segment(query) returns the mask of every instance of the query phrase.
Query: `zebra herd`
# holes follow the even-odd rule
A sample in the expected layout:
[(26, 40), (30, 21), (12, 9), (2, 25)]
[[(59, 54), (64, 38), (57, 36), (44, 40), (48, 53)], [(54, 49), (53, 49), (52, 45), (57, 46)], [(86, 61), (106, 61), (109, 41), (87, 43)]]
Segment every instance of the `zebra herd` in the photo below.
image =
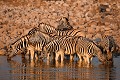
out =
[[(55, 61), (58, 61), (60, 57), (61, 62), (63, 62), (65, 58), (65, 55), (70, 55), (70, 60), (73, 60), (74, 55), (77, 54), (78, 57), (80, 62), (84, 61), (89, 64), (91, 63), (93, 57), (96, 56), (97, 56), (100, 62), (104, 63), (113, 62), (113, 52), (118, 50), (118, 46), (117, 46), (113, 37), (111, 36), (103, 36), (102, 38), (98, 38), (100, 39), (99, 41), (93, 40), (90, 39), (85, 37), (86, 36), (81, 35), (81, 30), (77, 30), (72, 28), (68, 21), (64, 16), (60, 21), (59, 26), (60, 27), (66, 27), (61, 29), (59, 28), (55, 28), (52, 26), (48, 24), (42, 23), (39, 24), (38, 27), (36, 27), (30, 30), (27, 35), (22, 36), (22, 37), (13, 43), (7, 46), (6, 46), (5, 50), (6, 48), (7, 53), (5, 54), (9, 60), (13, 57), (17, 55), (19, 50), (23, 50), (24, 52), (24, 56), (29, 55), (31, 60), (37, 59), (41, 59), (47, 58), (47, 60), (50, 60), (51, 57), (55, 59)], [(68, 31), (67, 29), (68, 27)]]

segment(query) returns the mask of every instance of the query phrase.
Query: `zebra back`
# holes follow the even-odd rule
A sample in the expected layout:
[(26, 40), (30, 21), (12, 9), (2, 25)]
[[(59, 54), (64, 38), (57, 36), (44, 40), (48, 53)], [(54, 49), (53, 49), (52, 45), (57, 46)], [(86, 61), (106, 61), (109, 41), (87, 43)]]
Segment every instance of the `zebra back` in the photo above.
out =
[(55, 33), (56, 31), (54, 27), (48, 24), (44, 23), (40, 23), (38, 26), (40, 31), (48, 34)]
[(48, 53), (49, 51), (51, 53), (59, 50), (60, 48), (60, 44), (63, 39), (63, 37), (59, 37), (61, 38), (57, 38), (51, 41), (46, 45), (44, 47), (44, 51)]
[(58, 30), (54, 33), (50, 34), (50, 36), (55, 37), (60, 36), (58, 37), (63, 36), (81, 36), (85, 37), (85, 33), (80, 30), (76, 29), (71, 29), (73, 30), (60, 31)]

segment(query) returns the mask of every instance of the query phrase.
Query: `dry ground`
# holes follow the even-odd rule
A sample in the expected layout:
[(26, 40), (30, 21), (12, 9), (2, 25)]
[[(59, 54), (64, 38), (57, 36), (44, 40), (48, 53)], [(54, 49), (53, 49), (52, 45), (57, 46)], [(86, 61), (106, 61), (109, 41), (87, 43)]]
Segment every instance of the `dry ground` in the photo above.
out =
[(120, 31), (120, 0), (60, 0), (36, 0), (0, 0), (0, 48), (4, 47), (4, 46), (9, 44), (13, 42), (17, 39), (26, 34), (32, 28), (38, 26), (39, 23), (42, 22), (49, 24), (55, 27), (57, 27), (58, 23), (57, 21), (62, 17), (68, 17), (70, 24), (75, 28), (82, 30), (83, 33), (89, 38), (95, 38), (100, 37), (105, 34), (113, 36), (118, 44), (120, 45), (120, 37), (119, 39)]

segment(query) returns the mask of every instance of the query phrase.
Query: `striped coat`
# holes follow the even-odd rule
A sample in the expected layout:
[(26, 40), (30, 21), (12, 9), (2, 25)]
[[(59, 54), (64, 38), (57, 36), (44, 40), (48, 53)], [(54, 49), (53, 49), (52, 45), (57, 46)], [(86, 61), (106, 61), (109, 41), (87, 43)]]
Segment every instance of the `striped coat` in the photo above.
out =
[(61, 60), (62, 62), (64, 58), (64, 54), (67, 54), (72, 55), (76, 53), (77, 53), (78, 57), (79, 55), (80, 61), (82, 61), (82, 57), (87, 63), (91, 63), (92, 57), (96, 55), (97, 55), (100, 61), (102, 62), (106, 61), (105, 55), (103, 55), (99, 47), (90, 40), (89, 40), (86, 38), (79, 36), (74, 37), (72, 36), (64, 36), (59, 38), (58, 38), (50, 42), (46, 45), (45, 45), (44, 49), (45, 53), (49, 55), (51, 53), (55, 52), (56, 56), (55, 59), (58, 60), (59, 56), (61, 56)]

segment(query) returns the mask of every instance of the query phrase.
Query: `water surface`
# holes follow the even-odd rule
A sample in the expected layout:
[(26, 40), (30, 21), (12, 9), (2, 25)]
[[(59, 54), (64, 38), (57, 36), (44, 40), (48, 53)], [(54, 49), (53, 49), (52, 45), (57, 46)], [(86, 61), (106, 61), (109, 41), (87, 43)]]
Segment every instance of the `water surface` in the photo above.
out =
[(112, 65), (102, 65), (95, 56), (95, 58), (93, 58), (92, 65), (84, 65), (82, 62), (82, 64), (77, 61), (71, 62), (69, 60), (65, 60), (64, 63), (56, 62), (52, 61), (49, 63), (45, 61), (31, 61), (23, 59), (19, 56), (14, 57), (13, 60), (9, 61), (8, 62), (5, 56), (0, 56), (0, 80), (120, 80), (120, 56), (114, 57), (114, 64)]

